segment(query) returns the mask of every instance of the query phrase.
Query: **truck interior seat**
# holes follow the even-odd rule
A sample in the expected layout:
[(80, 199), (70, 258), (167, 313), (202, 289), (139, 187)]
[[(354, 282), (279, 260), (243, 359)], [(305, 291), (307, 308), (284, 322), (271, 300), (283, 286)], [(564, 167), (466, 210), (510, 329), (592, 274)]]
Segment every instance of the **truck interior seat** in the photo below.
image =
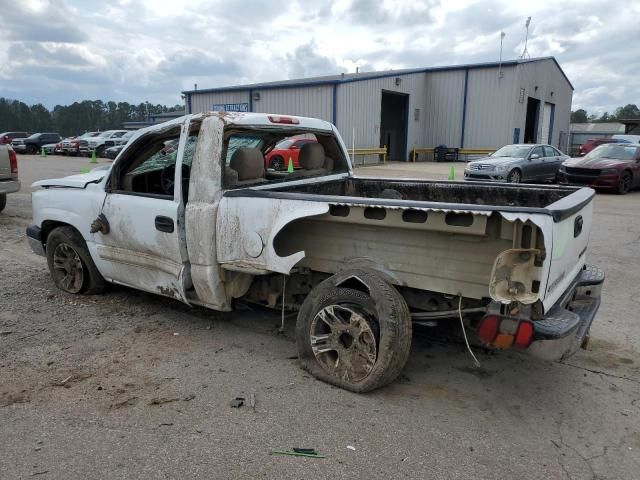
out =
[(264, 158), (260, 150), (256, 148), (251, 148), (243, 147), (237, 149), (233, 154), (230, 161), (229, 168), (237, 173), (237, 180), (235, 185), (241, 185), (257, 183), (266, 181), (265, 177)]
[(307, 176), (323, 174), (329, 171), (327, 159), (324, 147), (319, 143), (312, 142), (314, 143), (307, 143), (301, 148), (299, 156), (299, 165), (303, 168), (302, 176)]

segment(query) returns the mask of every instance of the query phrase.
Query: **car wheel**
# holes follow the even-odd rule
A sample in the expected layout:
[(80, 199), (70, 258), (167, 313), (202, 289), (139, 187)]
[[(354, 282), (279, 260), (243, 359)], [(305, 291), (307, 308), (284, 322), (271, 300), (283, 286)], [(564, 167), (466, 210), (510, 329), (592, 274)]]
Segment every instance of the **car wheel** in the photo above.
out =
[(7, 198), (6, 194), (0, 194), (0, 212), (1, 212), (5, 209), (7, 200)]
[(37, 147), (33, 145), (29, 145), (26, 150), (28, 154), (36, 154), (38, 153), (38, 149)]
[(627, 193), (631, 190), (632, 180), (632, 176), (630, 172), (626, 171), (621, 175), (618, 187), (617, 193), (623, 195)]
[(518, 169), (514, 169), (508, 174), (507, 178), (507, 182), (510, 183), (521, 183), (522, 179), (522, 175), (520, 170)]
[(354, 392), (367, 392), (383, 386), (393, 381), (400, 374), (406, 363), (410, 352), (412, 329), (410, 313), (406, 303), (396, 289), (374, 272), (366, 270), (353, 271), (353, 278), (358, 283), (362, 282), (367, 287), (365, 292), (337, 284), (344, 275), (334, 275), (318, 285), (312, 290), (303, 303), (298, 316), (296, 327), (297, 348), (302, 367), (320, 380)]
[(277, 171), (281, 171), (285, 170), (285, 166), (283, 157), (278, 155), (276, 155), (272, 157), (270, 164), (271, 164), (271, 168)]
[(102, 293), (105, 289), (107, 284), (95, 265), (86, 246), (85, 242), (81, 235), (72, 227), (57, 227), (47, 236), (46, 251), (47, 261), (51, 276), (56, 286), (65, 292), (76, 294), (80, 293), (91, 294)]

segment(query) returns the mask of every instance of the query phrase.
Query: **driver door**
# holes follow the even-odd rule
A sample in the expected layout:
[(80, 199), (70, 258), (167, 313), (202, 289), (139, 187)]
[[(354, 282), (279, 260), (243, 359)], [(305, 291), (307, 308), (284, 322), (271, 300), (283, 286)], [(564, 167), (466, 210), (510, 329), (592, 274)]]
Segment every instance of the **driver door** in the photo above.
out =
[(182, 200), (182, 176), (188, 177), (188, 166), (183, 166), (183, 155), (188, 136), (189, 118), (185, 123), (150, 132), (134, 141), (113, 166), (107, 186), (107, 192), (102, 211), (109, 227), (107, 232), (101, 231), (95, 234), (97, 252), (102, 263), (101, 271), (105, 277), (116, 283), (175, 298), (187, 302), (185, 294), (185, 283), (189, 277), (188, 261), (184, 239), (184, 222), (178, 219), (184, 217), (184, 204)]
[(544, 152), (542, 146), (535, 146), (531, 151), (529, 155), (528, 159), (525, 163), (525, 177), (523, 180), (528, 182), (533, 181), (541, 180), (544, 176)]

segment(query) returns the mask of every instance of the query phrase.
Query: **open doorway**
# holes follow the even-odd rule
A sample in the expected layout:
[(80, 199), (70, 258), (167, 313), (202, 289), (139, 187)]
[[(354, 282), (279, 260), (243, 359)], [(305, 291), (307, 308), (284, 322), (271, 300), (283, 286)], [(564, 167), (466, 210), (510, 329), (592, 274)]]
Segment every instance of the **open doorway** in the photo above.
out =
[(537, 143), (537, 138), (538, 122), (540, 106), (540, 100), (528, 97), (527, 104), (526, 119), (524, 137), (524, 143)]
[(409, 103), (409, 95), (393, 92), (382, 91), (381, 109), (380, 138), (380, 147), (387, 146), (388, 152), (388, 159), (392, 161), (407, 161), (407, 156), (406, 152), (407, 144), (408, 109)]

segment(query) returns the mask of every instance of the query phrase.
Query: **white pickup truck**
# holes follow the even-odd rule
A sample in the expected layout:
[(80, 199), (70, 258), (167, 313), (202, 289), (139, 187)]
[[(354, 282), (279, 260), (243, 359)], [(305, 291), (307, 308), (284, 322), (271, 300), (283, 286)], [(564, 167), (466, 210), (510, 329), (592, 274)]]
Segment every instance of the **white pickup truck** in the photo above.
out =
[[(53, 280), (60, 289), (73, 293), (98, 293), (109, 283), (121, 284), (220, 311), (232, 310), (235, 298), (285, 310), (298, 310), (296, 333), (300, 361), (315, 377), (353, 391), (366, 392), (395, 380), (409, 356), (413, 323), (455, 322), (473, 343), (500, 349), (515, 348), (553, 361), (571, 355), (584, 343), (599, 305), (603, 271), (585, 264), (594, 192), (586, 188), (364, 178), (355, 176), (344, 144), (334, 125), (318, 119), (264, 114), (207, 113), (187, 116), (137, 132), (109, 169), (34, 183), (32, 224), (26, 232), (33, 251), (46, 256)], [(299, 150), (299, 168), (291, 173), (265, 169), (265, 156), (278, 142), (301, 134), (314, 139)]]
[(20, 183), (18, 179), (18, 170), (17, 157), (15, 152), (10, 145), (4, 144), (0, 144), (0, 213), (4, 210), (7, 200), (7, 194), (16, 192), (20, 190)]

